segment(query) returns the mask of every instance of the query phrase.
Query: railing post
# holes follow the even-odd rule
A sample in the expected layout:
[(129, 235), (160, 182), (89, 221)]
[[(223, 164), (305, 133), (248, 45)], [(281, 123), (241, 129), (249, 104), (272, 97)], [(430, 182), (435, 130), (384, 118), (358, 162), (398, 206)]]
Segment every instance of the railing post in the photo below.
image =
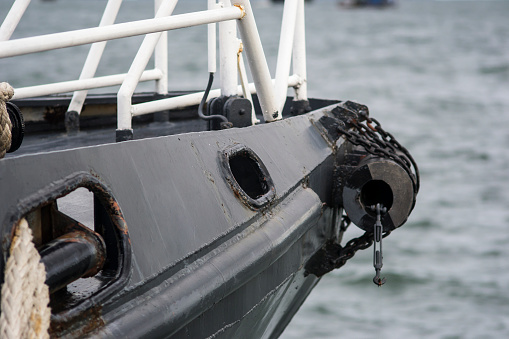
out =
[(282, 21), (278, 54), (275, 81), (275, 96), (279, 111), (282, 112), (286, 100), (288, 89), (288, 81), (292, 57), (292, 50), (294, 43), (294, 36), (296, 25), (296, 17), (299, 1), (297, 0), (285, 1)]
[(305, 23), (304, 0), (298, 0), (298, 8), (296, 17), (293, 54), (293, 73), (299, 76), (302, 82), (299, 85), (294, 87), (295, 95), (292, 107), (292, 114), (299, 115), (307, 112), (311, 110), (307, 95), (307, 80), (306, 57)]
[[(161, 71), (162, 75), (161, 79), (156, 80), (155, 86), (156, 86), (155, 90), (157, 94), (161, 96), (165, 96), (168, 92), (168, 34), (165, 30), (163, 33), (162, 31), (158, 42), (157, 42), (154, 53), (154, 67)], [(165, 111), (157, 112), (154, 116), (154, 121), (161, 122), (168, 122), (169, 118), (169, 111)], [(155, 0), (154, 3), (155, 14), (157, 15), (157, 12), (161, 5), (164, 0)]]
[[(157, 94), (164, 95), (168, 93), (168, 39), (167, 37), (168, 35), (166, 31), (162, 32), (158, 42), (157, 43), (155, 49), (155, 57), (154, 55), (155, 68), (160, 70), (163, 75), (162, 79), (156, 80), (156, 90)], [(162, 4), (163, 0), (155, 0), (155, 14), (157, 15), (158, 10)]]
[(274, 97), (274, 89), (263, 49), (256, 25), (253, 13), (249, 0), (235, 0), (235, 5), (240, 5), (245, 12), (244, 17), (237, 22), (244, 46), (248, 62), (253, 78), (265, 122), (269, 122), (281, 119), (282, 115), (278, 108), (277, 104)]
[[(216, 50), (217, 46), (216, 37), (216, 23), (208, 24), (208, 73), (215, 73), (217, 65), (217, 54)], [(215, 0), (208, 0), (208, 10), (216, 9), (218, 6)]]
[(251, 115), (251, 124), (254, 125), (261, 121), (256, 117), (256, 111), (255, 113), (252, 97), (250, 90), (247, 76), (247, 72), (245, 66), (242, 53), (243, 51), (243, 45), (240, 38), (238, 42), (240, 46), (237, 56), (237, 64), (239, 76), (241, 84), (242, 91), (244, 98), (250, 101), (252, 107), (253, 107)]
[[(237, 36), (236, 24), (235, 21), (223, 21), (219, 23), (219, 30), (220, 42), (219, 46), (220, 64), (220, 76), (221, 96), (231, 96), (236, 95), (238, 82), (237, 81), (238, 76), (237, 71), (237, 54), (239, 47)], [(231, 3), (230, 0), (224, 0), (224, 7), (231, 7)]]
[[(146, 35), (129, 70), (126, 78), (117, 95), (117, 116), (118, 114), (117, 124), (116, 141), (122, 141), (130, 140), (133, 138), (131, 110), (131, 99), (140, 78), (150, 58), (161, 35), (161, 32), (157, 32)], [(155, 17), (170, 16), (179, 0), (168, 0), (163, 2), (159, 8)]]
[[(88, 92), (87, 90), (74, 92), (71, 102), (65, 115), (65, 125), (67, 133), (70, 134), (78, 132), (79, 128), (79, 117)], [(80, 80), (93, 78), (105, 48), (107, 41), (93, 43), (91, 46), (79, 78)], [(109, 0), (106, 6), (101, 20), (99, 26), (101, 27), (113, 24), (117, 16), (120, 7), (122, 3), (122, 0)]]

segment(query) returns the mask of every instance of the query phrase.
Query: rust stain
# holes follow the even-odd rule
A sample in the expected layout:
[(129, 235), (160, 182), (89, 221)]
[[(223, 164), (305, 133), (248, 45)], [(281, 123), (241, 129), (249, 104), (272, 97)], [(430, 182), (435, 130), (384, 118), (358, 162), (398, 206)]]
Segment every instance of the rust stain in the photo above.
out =
[(207, 179), (213, 184), (215, 184), (215, 181), (213, 176), (212, 173), (206, 170), (205, 169), (204, 173)]
[(67, 321), (56, 321), (52, 319), (49, 331), (50, 337), (62, 337), (72, 333), (72, 337), (81, 337), (92, 331), (105, 325), (105, 321), (102, 317), (102, 306), (97, 306), (83, 312)]
[(240, 19), (241, 21), (246, 15), (246, 14), (245, 10), (243, 6), (239, 4), (236, 4), (232, 5), (240, 9), (242, 13), (242, 15)]
[(54, 124), (64, 121), (65, 117), (65, 113), (68, 109), (64, 106), (60, 106), (59, 105), (55, 106), (47, 106), (44, 108), (43, 117), (47, 122)]
[(117, 202), (110, 197), (109, 202), (110, 210), (112, 214), (112, 216), (115, 216), (117, 220), (114, 221), (114, 225), (125, 235), (127, 236), (128, 234), (127, 226), (123, 217), (122, 216), (121, 212), (120, 207)]
[(106, 260), (106, 251), (103, 239), (98, 233), (88, 230), (83, 226), (83, 230), (75, 230), (59, 237), (52, 241), (62, 243), (72, 243), (83, 244), (89, 247), (92, 246), (94, 254), (91, 262), (89, 267), (85, 273), (81, 277), (85, 278), (88, 277), (95, 276), (103, 267)]

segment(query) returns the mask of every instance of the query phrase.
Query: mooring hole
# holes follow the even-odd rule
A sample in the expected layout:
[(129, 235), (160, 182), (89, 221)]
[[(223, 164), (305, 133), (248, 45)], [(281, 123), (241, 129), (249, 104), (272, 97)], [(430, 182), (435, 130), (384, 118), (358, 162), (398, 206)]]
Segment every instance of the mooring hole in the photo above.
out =
[(242, 190), (251, 198), (255, 200), (269, 192), (269, 187), (257, 161), (250, 157), (249, 152), (240, 152), (229, 158), (229, 164), (232, 174)]
[(360, 197), (361, 203), (369, 214), (376, 215), (369, 207), (374, 206), (379, 203), (383, 205), (388, 210), (392, 207), (393, 203), (393, 193), (391, 187), (385, 182), (381, 180), (371, 180), (362, 187)]
[(90, 190), (84, 187), (79, 187), (66, 195), (56, 199), (58, 213), (64, 216), (69, 217), (71, 221), (77, 222), (100, 235), (105, 243), (108, 255), (107, 255), (103, 271), (104, 275), (109, 275), (113, 271), (118, 270), (119, 261), (118, 256), (119, 250), (119, 235), (113, 222), (111, 212), (108, 207), (108, 203), (98, 198), (97, 193)]
[(65, 195), (55, 198), (48, 198), (23, 216), (27, 221), (32, 231), (34, 243), (41, 257), (41, 262), (46, 266), (46, 283), (50, 290), (50, 305), (53, 314), (68, 310), (95, 294), (113, 290), (127, 278), (120, 275), (126, 252), (124, 234), (120, 229), (125, 229), (123, 218), (116, 213), (114, 201), (112, 197), (106, 194), (99, 188), (95, 190), (84, 187), (78, 187)]

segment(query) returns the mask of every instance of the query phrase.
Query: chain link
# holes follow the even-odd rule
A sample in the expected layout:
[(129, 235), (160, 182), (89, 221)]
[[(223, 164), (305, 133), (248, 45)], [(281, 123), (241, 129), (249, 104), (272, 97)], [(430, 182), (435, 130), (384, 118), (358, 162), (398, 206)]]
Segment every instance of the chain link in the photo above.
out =
[[(413, 185), (415, 196), (418, 192), (420, 179), (418, 168), (415, 161), (406, 148), (397, 141), (392, 134), (384, 130), (378, 120), (368, 117), (367, 112), (362, 111), (358, 112), (360, 119), (350, 118), (347, 122), (355, 128), (350, 131), (338, 125), (337, 130), (344, 135), (349, 142), (355, 145), (361, 146), (369, 153), (376, 156), (392, 160), (401, 166), (410, 175)], [(374, 242), (374, 231), (366, 231), (362, 236), (349, 240), (344, 247), (342, 246), (339, 254), (334, 263), (335, 268), (341, 267), (350, 259), (354, 256), (357, 251), (369, 248)], [(342, 223), (350, 224), (349, 217), (343, 214), (342, 218)], [(386, 237), (392, 232), (388, 231), (383, 234), (382, 238)]]
[[(366, 231), (362, 236), (349, 240), (346, 245), (341, 248), (339, 255), (335, 260), (334, 265), (335, 268), (339, 268), (346, 264), (346, 262), (354, 256), (357, 251), (366, 249), (370, 247), (374, 242), (373, 231)], [(392, 231), (388, 231), (383, 234), (382, 238), (387, 237)], [(342, 218), (348, 218), (345, 214)]]
[[(349, 142), (355, 145), (361, 146), (369, 153), (376, 156), (392, 160), (399, 164), (410, 176), (413, 184), (415, 195), (418, 193), (420, 184), (420, 176), (416, 162), (406, 148), (401, 145), (394, 137), (391, 133), (385, 131), (377, 119), (371, 118), (364, 112), (359, 112), (360, 119), (349, 118), (348, 122), (356, 129), (350, 131), (339, 126), (337, 128), (340, 133), (342, 133)], [(374, 122), (375, 126), (372, 125)]]

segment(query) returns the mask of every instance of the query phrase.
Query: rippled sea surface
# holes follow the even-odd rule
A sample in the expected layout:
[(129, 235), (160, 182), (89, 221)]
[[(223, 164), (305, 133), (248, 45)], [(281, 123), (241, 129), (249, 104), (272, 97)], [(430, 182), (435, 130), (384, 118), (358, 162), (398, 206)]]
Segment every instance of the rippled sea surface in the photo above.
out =
[[(307, 5), (306, 19), (307, 29), (309, 96), (314, 97), (355, 100), (369, 106), (371, 114), (413, 154), (421, 170), (421, 188), (415, 209), (407, 224), (384, 240), (384, 266), (382, 272), (388, 282), (378, 289), (373, 283), (372, 250), (360, 252), (340, 270), (325, 276), (294, 318), (282, 338), (509, 338), (509, 1), (401, 1), (395, 8), (342, 10), (335, 1), (316, 0)], [(17, 86), (78, 78), (88, 48), (81, 47), (25, 57), (22, 69), (14, 59), (0, 60), (0, 81), (8, 81)], [(21, 37), (34, 32), (47, 33), (63, 28), (72, 29), (97, 25), (100, 17), (91, 16), (104, 8), (105, 1), (89, 0), (59, 0), (50, 2), (35, 1), (13, 37)], [(188, 31), (170, 32), (170, 89), (200, 89), (207, 83), (205, 28), (194, 28)], [(253, 1), (270, 70), (274, 73), (282, 7), (263, 1)], [(108, 47), (99, 74), (126, 72), (140, 38), (117, 40)], [(128, 1), (121, 11), (119, 21), (150, 17), (153, 5), (148, 1)], [(205, 2), (187, 0), (178, 5), (177, 13), (203, 7)], [(0, 0), (0, 20), (4, 17), (11, 1)], [(152, 85), (142, 84), (139, 90), (150, 90)], [(353, 230), (346, 237), (356, 236), (360, 233)]]

